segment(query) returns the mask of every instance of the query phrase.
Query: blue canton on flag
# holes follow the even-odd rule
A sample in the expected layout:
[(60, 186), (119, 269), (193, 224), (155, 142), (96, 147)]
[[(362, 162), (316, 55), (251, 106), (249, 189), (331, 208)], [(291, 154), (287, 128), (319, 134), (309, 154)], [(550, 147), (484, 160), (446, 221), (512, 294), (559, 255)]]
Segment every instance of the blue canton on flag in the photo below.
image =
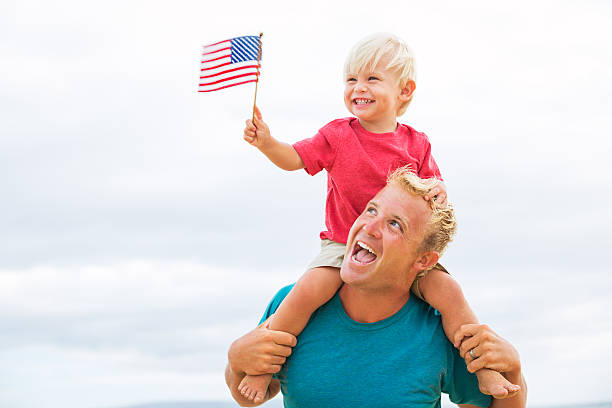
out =
[(259, 73), (259, 61), (261, 58), (261, 42), (259, 36), (242, 36), (219, 42), (209, 45), (203, 47), (199, 88), (198, 92), (210, 92), (246, 83), (257, 82)]
[(258, 36), (244, 36), (242, 37), (238, 37), (231, 39), (231, 62), (234, 63), (251, 60), (258, 61), (259, 49), (259, 45), (260, 41)]

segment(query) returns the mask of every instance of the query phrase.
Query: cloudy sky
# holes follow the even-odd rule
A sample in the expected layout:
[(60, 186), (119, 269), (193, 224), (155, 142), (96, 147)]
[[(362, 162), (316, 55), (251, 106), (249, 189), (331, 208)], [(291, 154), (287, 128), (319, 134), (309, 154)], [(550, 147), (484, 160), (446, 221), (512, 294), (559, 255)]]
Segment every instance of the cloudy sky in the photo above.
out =
[(361, 37), (377, 31), (392, 31), (412, 44), (418, 60), (417, 93), (402, 121), (428, 134), (461, 223), (458, 236), (445, 256), (445, 263), (461, 283), (478, 316), (519, 348), (529, 386), (531, 405), (612, 400), (607, 367), (612, 366), (611, 268), (607, 265), (612, 224), (612, 141), (612, 47), (612, 5), (605, 1), (428, 2), (309, 1), (304, 3), (175, 1), (171, 3), (109, 0), (104, 2), (4, 0), (0, 7), (0, 406), (10, 408), (103, 408), (154, 401), (229, 400), (222, 376), (229, 342), (254, 326), (274, 291), (297, 278), (317, 251), (323, 219), (325, 176), (282, 172), (241, 139), (245, 119), (251, 116), (253, 84), (209, 94), (197, 94), (200, 46), (234, 36), (264, 33), (264, 56), (258, 103), (275, 137), (290, 143), (312, 135), (330, 120), (348, 115), (342, 103), (342, 63), (349, 48)]

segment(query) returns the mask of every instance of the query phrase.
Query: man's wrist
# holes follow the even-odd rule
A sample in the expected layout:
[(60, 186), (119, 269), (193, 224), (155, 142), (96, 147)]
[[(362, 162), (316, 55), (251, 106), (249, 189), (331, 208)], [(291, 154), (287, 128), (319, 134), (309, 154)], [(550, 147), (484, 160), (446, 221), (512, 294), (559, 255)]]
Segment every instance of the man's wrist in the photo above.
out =
[(239, 366), (235, 362), (240, 359), (237, 359), (235, 353), (238, 351), (235, 349), (239, 348), (239, 343), (242, 338), (238, 338), (231, 344), (228, 353), (228, 366), (231, 371), (236, 374), (246, 374), (246, 372)]

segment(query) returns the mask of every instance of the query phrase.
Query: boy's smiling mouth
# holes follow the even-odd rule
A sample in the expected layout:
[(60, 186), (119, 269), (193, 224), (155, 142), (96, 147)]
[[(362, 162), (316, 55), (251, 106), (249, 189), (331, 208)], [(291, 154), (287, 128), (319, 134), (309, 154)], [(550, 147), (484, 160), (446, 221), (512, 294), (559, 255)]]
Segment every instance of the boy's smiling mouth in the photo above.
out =
[(353, 249), (351, 259), (354, 262), (360, 265), (365, 265), (373, 262), (377, 259), (377, 255), (371, 247), (361, 241), (357, 241)]
[(363, 105), (370, 104), (375, 102), (376, 101), (372, 99), (362, 98), (355, 98), (354, 100), (353, 98), (353, 103), (357, 105)]

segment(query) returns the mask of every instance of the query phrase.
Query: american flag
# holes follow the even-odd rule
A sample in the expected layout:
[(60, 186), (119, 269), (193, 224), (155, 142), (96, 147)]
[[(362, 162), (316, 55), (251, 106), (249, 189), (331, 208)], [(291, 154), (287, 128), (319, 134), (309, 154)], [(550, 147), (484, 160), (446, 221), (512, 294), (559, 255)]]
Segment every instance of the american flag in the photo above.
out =
[(260, 36), (242, 36), (208, 45), (203, 47), (199, 88), (198, 92), (210, 92), (246, 83), (257, 82), (259, 73), (260, 45)]

